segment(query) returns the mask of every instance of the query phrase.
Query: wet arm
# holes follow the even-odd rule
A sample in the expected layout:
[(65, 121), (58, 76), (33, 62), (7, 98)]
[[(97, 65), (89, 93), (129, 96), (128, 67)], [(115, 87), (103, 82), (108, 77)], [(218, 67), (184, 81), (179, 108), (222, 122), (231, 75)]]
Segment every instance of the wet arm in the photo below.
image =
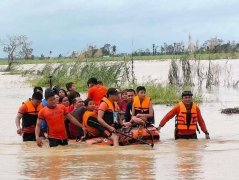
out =
[(199, 108), (197, 107), (198, 122), (198, 123), (201, 129), (204, 133), (208, 131), (207, 130), (204, 119), (203, 119)]
[(135, 109), (133, 105), (132, 106), (132, 116), (135, 116)]
[(36, 140), (37, 139), (39, 138), (41, 126), (42, 120), (38, 118), (37, 121), (35, 131)]
[(18, 129), (22, 128), (20, 126), (20, 120), (22, 119), (23, 115), (20, 113), (18, 113), (16, 117), (15, 122), (17, 129)]
[(70, 122), (77, 126), (81, 128), (83, 128), (83, 125), (73, 116), (69, 113), (66, 115), (66, 118), (70, 120)]

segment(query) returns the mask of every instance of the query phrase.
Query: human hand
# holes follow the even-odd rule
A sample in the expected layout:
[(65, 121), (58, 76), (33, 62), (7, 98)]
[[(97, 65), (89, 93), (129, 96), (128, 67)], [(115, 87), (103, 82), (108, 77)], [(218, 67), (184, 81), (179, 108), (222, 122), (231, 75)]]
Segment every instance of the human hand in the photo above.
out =
[(109, 129), (111, 133), (112, 131), (113, 133), (117, 130), (115, 128), (111, 126)]
[(22, 129), (20, 128), (17, 129), (17, 134), (22, 135)]
[(206, 139), (210, 139), (210, 137), (208, 131), (205, 131), (205, 137)]
[(138, 118), (142, 116), (141, 114), (137, 114), (136, 117)]
[(38, 146), (41, 147), (42, 147), (43, 143), (41, 136), (40, 138), (39, 136), (36, 140)]
[(207, 139), (211, 139), (210, 138), (209, 134), (205, 134), (205, 138)]
[(128, 127), (130, 127), (132, 125), (131, 122), (125, 122), (124, 121), (123, 126)]

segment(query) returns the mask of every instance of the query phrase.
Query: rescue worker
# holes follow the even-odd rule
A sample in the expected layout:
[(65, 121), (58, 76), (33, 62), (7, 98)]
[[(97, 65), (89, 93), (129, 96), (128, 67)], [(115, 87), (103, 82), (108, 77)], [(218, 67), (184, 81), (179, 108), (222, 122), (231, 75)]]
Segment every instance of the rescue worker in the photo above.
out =
[(182, 101), (177, 104), (161, 121), (159, 125), (158, 130), (159, 130), (171, 119), (175, 116), (176, 116), (175, 125), (175, 139), (197, 139), (197, 132), (196, 134), (197, 129), (197, 125), (198, 123), (201, 129), (205, 134), (206, 139), (210, 139), (210, 137), (203, 119), (199, 108), (193, 101), (192, 97), (193, 95), (191, 91), (184, 91), (182, 94)]
[[(15, 121), (17, 129), (17, 134), (22, 135), (23, 141), (34, 141), (36, 140), (35, 135), (35, 129), (38, 115), (39, 111), (43, 108), (43, 106), (41, 102), (43, 97), (42, 93), (37, 91), (33, 93), (32, 98), (24, 102), (19, 109), (17, 116)], [(22, 124), (20, 127), (20, 122), (22, 118)]]

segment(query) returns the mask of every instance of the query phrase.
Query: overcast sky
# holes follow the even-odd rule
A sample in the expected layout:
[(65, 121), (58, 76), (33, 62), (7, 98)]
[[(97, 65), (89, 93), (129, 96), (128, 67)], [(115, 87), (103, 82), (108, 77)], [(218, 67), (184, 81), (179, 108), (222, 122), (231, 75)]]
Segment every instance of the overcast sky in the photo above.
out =
[[(140, 48), (152, 48), (153, 43), (160, 45), (164, 42), (170, 43), (182, 41), (187, 42), (189, 32), (191, 32), (193, 40), (199, 40), (200, 43), (212, 37), (216, 37), (228, 40), (234, 40), (238, 41), (239, 37), (239, 0), (0, 0), (0, 39), (4, 39), (8, 35), (27, 35), (33, 44), (34, 54), (38, 55), (42, 53), (47, 55), (50, 50), (56, 55), (61, 54), (66, 55), (70, 54), (73, 50), (81, 50), (91, 44), (101, 47), (106, 43), (115, 44), (118, 52), (131, 52), (133, 40), (133, 50)], [(0, 57), (5, 56), (1, 47)]]

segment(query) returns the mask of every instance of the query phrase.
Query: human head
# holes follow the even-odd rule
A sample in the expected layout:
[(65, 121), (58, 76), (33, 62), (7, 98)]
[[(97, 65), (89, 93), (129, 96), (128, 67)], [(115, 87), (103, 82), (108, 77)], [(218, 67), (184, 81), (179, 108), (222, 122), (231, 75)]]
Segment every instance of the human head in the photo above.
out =
[(83, 100), (79, 97), (75, 97), (77, 98), (74, 98), (73, 103), (75, 109), (77, 109), (85, 105)]
[(79, 94), (78, 94), (75, 92), (70, 92), (68, 95), (68, 97), (70, 104), (73, 104), (73, 102), (76, 97), (80, 97)]
[(129, 102), (133, 102), (134, 97), (136, 93), (134, 89), (128, 89), (127, 92), (127, 101)]
[(49, 88), (45, 90), (45, 98), (47, 101), (47, 106), (51, 108), (52, 108), (56, 107), (57, 103), (55, 96), (55, 93), (52, 91), (53, 90)]
[(113, 101), (118, 101), (119, 97), (120, 96), (118, 96), (120, 92), (115, 88), (109, 88), (106, 94), (106, 97)]
[(68, 107), (70, 105), (69, 100), (67, 96), (63, 97), (60, 97), (59, 99), (59, 103), (65, 106), (66, 107)]
[(35, 107), (36, 107), (41, 103), (43, 96), (41, 92), (34, 92), (32, 96), (32, 102)]
[(68, 82), (70, 83), (66, 83), (66, 89), (71, 92), (75, 92), (76, 90), (76, 85), (72, 82)]
[(143, 86), (138, 86), (136, 89), (137, 94), (139, 98), (140, 99), (144, 99), (145, 97), (146, 92), (146, 88)]
[(98, 81), (98, 85), (102, 85), (103, 87), (103, 82), (102, 81)]
[(89, 88), (93, 86), (98, 84), (98, 82), (96, 78), (94, 77), (90, 78), (87, 82), (87, 84)]
[(52, 91), (56, 94), (58, 94), (59, 91), (59, 87), (58, 86), (54, 86), (52, 89)]
[(39, 93), (43, 94), (43, 90), (42, 87), (38, 86), (37, 86), (33, 88), (33, 93), (37, 92), (41, 92)]
[(127, 89), (126, 89), (122, 91), (121, 92), (121, 99), (123, 100), (127, 100)]
[[(58, 94), (54, 94), (56, 95), (54, 96), (56, 100), (57, 104), (59, 104), (59, 100), (60, 98)], [(55, 93), (55, 92), (54, 91), (54, 93)]]
[(84, 102), (85, 105), (87, 110), (90, 111), (94, 111), (95, 109), (94, 101), (90, 99), (86, 99)]
[(182, 94), (182, 102), (186, 105), (191, 105), (192, 101), (192, 97), (193, 95), (191, 91), (183, 91)]
[(63, 89), (59, 89), (58, 95), (60, 96), (58, 97), (66, 97), (67, 95), (66, 91)]

